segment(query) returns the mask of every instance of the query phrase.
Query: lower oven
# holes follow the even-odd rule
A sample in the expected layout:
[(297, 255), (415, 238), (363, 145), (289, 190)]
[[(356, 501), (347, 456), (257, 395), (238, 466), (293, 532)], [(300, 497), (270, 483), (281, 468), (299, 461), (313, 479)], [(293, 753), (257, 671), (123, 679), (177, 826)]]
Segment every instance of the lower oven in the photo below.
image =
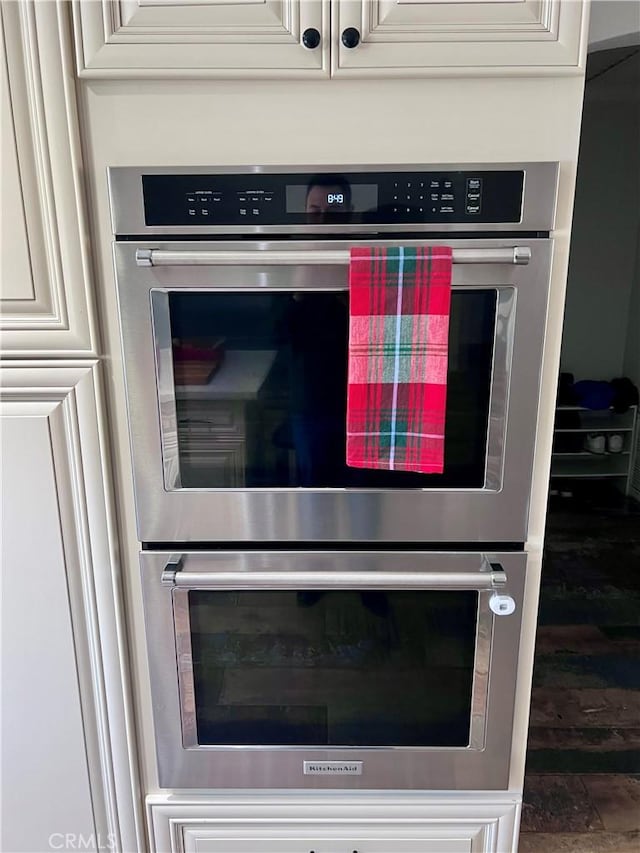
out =
[(508, 785), (519, 642), (526, 576), (525, 553), (386, 551), (242, 551), (141, 552), (141, 566), (160, 786), (171, 788), (408, 789), (466, 790), (505, 789)]

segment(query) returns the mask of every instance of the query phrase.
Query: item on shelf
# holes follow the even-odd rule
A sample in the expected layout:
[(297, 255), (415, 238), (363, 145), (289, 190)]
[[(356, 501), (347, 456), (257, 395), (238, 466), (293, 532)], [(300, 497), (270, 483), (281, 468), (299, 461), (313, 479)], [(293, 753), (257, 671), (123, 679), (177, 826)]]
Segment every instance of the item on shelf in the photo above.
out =
[(557, 406), (568, 405), (576, 405), (576, 399), (573, 390), (573, 386), (575, 379), (573, 374), (568, 372), (560, 372), (557, 397)]
[(614, 390), (610, 383), (605, 381), (585, 380), (577, 381), (573, 386), (573, 393), (578, 405), (585, 408), (593, 410), (606, 410), (611, 407), (615, 396)]
[(622, 434), (612, 433), (607, 436), (607, 452), (612, 453), (621, 453), (623, 449), (623, 444), (624, 442)]
[(606, 437), (602, 434), (592, 433), (586, 435), (585, 442), (585, 449), (590, 453), (602, 455), (606, 453)]
[(630, 407), (639, 403), (639, 396), (638, 389), (628, 377), (613, 378), (610, 382), (605, 381), (585, 379), (574, 383), (574, 377), (572, 373), (562, 372), (559, 378), (557, 401), (558, 407), (569, 406), (578, 406), (586, 409), (597, 410), (605, 410), (612, 409), (615, 413), (624, 414)]
[(639, 404), (640, 400), (638, 389), (627, 377), (613, 378), (610, 383), (614, 390), (614, 398), (611, 405), (614, 411), (621, 414), (625, 413), (631, 406)]

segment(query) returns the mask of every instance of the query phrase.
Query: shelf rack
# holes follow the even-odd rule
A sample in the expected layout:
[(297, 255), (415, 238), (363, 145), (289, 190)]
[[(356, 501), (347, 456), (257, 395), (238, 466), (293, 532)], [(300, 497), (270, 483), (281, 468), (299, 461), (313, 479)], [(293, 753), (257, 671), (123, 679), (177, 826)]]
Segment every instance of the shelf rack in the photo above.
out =
[[(574, 406), (560, 406), (556, 408), (551, 471), (551, 478), (574, 479), (598, 479), (605, 478), (619, 480), (621, 490), (628, 494), (635, 456), (638, 406), (631, 406), (625, 413), (617, 413), (612, 410), (596, 411)], [(615, 434), (622, 436), (622, 451), (616, 452), (594, 453), (585, 448), (586, 436), (593, 433), (605, 436), (605, 449), (608, 443), (608, 437)]]

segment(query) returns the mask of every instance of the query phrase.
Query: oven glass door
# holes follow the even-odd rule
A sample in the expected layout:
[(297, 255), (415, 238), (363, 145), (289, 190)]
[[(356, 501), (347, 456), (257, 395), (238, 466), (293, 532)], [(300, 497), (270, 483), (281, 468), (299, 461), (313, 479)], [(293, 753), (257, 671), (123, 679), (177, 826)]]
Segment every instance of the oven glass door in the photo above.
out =
[(443, 475), (432, 475), (349, 468), (345, 461), (348, 324), (348, 267), (333, 258), (349, 256), (347, 243), (211, 244), (190, 251), (183, 243), (156, 250), (158, 266), (144, 267), (136, 264), (136, 243), (118, 243), (115, 247), (140, 540), (148, 542), (191, 541), (345, 541), (524, 542), (536, 427), (539, 380), (549, 282), (551, 240), (526, 240), (531, 259), (527, 265), (481, 260), (513, 255), (513, 240), (450, 241), (455, 252), (471, 252), (478, 262), (453, 264)]
[[(215, 774), (218, 762), (234, 764), (239, 755), (254, 754), (257, 769), (268, 754), (274, 762), (279, 753), (297, 755), (296, 778), (304, 762), (324, 756), (364, 762), (369, 773), (379, 750), (397, 751), (393, 773), (402, 776), (402, 763), (424, 759), (413, 770), (418, 778), (464, 766), (503, 766), (508, 756), (524, 577), (524, 555), (381, 553), (290, 553), (184, 555), (174, 571), (164, 572), (164, 587), (153, 572), (145, 571), (144, 581), (155, 709), (173, 708), (173, 720), (156, 719), (158, 746), (162, 753), (172, 742), (177, 756), (160, 755), (161, 766), (191, 765)], [(274, 787), (281, 781), (282, 768), (275, 770)], [(145, 554), (145, 562), (161, 559)]]
[[(160, 355), (172, 361), (177, 429), (177, 458), (166, 465), (167, 489), (192, 488), (354, 487), (384, 489), (453, 487), (460, 488), (483, 488), (487, 466), (487, 439), (498, 304), (506, 317), (513, 294), (499, 294), (496, 289), (452, 292), (447, 391), (445, 474), (427, 475), (348, 468), (345, 462), (345, 435), (348, 345), (348, 296), (346, 291), (273, 290), (267, 292), (174, 292), (152, 294), (157, 311), (168, 314), (172, 350), (163, 349)], [(504, 373), (505, 351), (496, 353), (496, 366)]]
[[(321, 590), (315, 589), (210, 591), (193, 589), (174, 591), (177, 646), (191, 656), (192, 666), (181, 674), (184, 745), (382, 746), (460, 747), (481, 746), (483, 731), (471, 731), (475, 657), (479, 672), (487, 673), (490, 611), (486, 600), (490, 593), (467, 590), (401, 590), (395, 589)], [(478, 704), (484, 706), (484, 697), (477, 696)]]

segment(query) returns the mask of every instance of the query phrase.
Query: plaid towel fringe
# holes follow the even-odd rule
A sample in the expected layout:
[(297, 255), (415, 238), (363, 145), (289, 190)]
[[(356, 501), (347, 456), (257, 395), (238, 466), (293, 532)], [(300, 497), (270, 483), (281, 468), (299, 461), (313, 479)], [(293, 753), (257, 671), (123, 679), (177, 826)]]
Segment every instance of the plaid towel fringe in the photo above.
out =
[(352, 248), (350, 268), (350, 317), (347, 407), (347, 465), (351, 467), (434, 473), (443, 472), (451, 271), (451, 248), (438, 246), (419, 248)]

